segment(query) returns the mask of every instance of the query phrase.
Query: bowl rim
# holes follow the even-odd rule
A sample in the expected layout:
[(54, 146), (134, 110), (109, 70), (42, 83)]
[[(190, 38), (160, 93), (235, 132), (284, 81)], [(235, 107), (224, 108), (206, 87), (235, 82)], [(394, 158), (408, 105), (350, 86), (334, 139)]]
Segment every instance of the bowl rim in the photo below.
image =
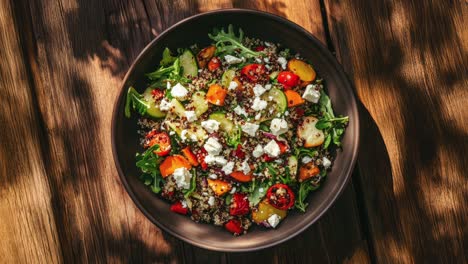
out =
[[(179, 21), (166, 29), (148, 43), (145, 47), (133, 61), (121, 83), (117, 98), (115, 99), (111, 123), (111, 141), (113, 158), (120, 179), (123, 184), (126, 191), (132, 200), (142, 213), (155, 225), (171, 235), (194, 246), (210, 250), (224, 252), (248, 252), (255, 251), (275, 246), (295, 237), (320, 219), (329, 209), (343, 192), (350, 179), (356, 163), (359, 146), (359, 134), (360, 128), (359, 113), (356, 98), (352, 84), (341, 65), (324, 44), (308, 31), (299, 25), (286, 18), (268, 12), (256, 10), (239, 8), (229, 8), (225, 9), (219, 9), (201, 13), (185, 18)], [(309, 222), (290, 233), (285, 235), (284, 238), (248, 248), (232, 248), (202, 243), (178, 233), (165, 226), (152, 216), (140, 202), (130, 187), (123, 171), (118, 157), (116, 137), (117, 115), (119, 111), (119, 103), (125, 95), (124, 91), (126, 82), (133, 71), (137, 64), (156, 43), (159, 39), (173, 31), (180, 25), (203, 16), (207, 16), (221, 13), (239, 13), (250, 14), (265, 17), (283, 23), (304, 35), (312, 41), (323, 50), (323, 54), (337, 71), (337, 75), (345, 81), (345, 86), (341, 89), (347, 89), (350, 93), (349, 101), (351, 110), (354, 114), (353, 118), (354, 128), (354, 148), (351, 154), (351, 162), (349, 167), (345, 169), (345, 180), (340, 183), (338, 189), (331, 197), (329, 201), (319, 213)]]

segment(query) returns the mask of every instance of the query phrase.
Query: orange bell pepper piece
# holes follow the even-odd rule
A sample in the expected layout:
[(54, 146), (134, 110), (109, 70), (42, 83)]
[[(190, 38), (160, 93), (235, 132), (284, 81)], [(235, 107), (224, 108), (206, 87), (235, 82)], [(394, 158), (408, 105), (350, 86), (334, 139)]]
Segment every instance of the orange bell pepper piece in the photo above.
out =
[(230, 174), (230, 175), (232, 178), (239, 182), (250, 182), (252, 180), (253, 176), (250, 172), (250, 174), (244, 174), (243, 172), (239, 171), (235, 171)]
[(227, 90), (220, 85), (218, 84), (211, 84), (209, 88), (206, 96), (206, 100), (210, 103), (215, 105), (222, 106), (224, 105), (225, 98), (227, 94)]
[(320, 173), (320, 169), (312, 162), (308, 162), (310, 163), (305, 164), (300, 168), (299, 173), (299, 182), (301, 182), (306, 180), (310, 178), (319, 174)]
[(287, 98), (288, 107), (292, 107), (300, 105), (304, 103), (305, 102), (301, 95), (295, 91), (291, 90), (285, 90), (284, 92)]
[(191, 150), (189, 146), (182, 150), (182, 153), (191, 165), (196, 166), (200, 165), (199, 164), (199, 163), (196, 156), (195, 155)]
[(214, 191), (217, 196), (221, 196), (226, 193), (230, 191), (232, 187), (230, 183), (221, 180), (217, 180), (207, 179), (209, 187)]
[(184, 167), (188, 170), (192, 167), (188, 160), (187, 159), (180, 155), (174, 155), (172, 156), (168, 156), (160, 165), (160, 171), (163, 178), (165, 178), (173, 174), (176, 169)]

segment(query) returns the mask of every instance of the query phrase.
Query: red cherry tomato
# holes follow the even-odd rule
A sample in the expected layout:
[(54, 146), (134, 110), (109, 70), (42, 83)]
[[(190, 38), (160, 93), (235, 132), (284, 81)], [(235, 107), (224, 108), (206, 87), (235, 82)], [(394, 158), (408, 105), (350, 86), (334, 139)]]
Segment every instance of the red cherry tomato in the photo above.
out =
[(265, 66), (261, 64), (251, 64), (244, 66), (241, 70), (241, 74), (246, 77), (251, 81), (253, 82), (257, 82), (260, 79), (265, 76), (266, 70)]
[(171, 141), (169, 135), (165, 132), (161, 132), (151, 131), (146, 137), (149, 141), (148, 140), (148, 144), (144, 145), (147, 147), (151, 147), (155, 145), (159, 145), (159, 150), (155, 151), (156, 154), (160, 156), (165, 156), (169, 154), (171, 149)]
[(286, 210), (294, 206), (295, 198), (294, 192), (291, 189), (288, 185), (279, 183), (272, 186), (268, 189), (266, 197), (268, 200), (269, 204), (270, 204), (276, 208), (282, 210)]
[(240, 235), (243, 231), (243, 227), (242, 229), (241, 223), (239, 220), (235, 219), (230, 219), (225, 225), (225, 227), (227, 230), (235, 235)]
[(300, 80), (299, 76), (289, 71), (283, 71), (279, 73), (277, 78), (278, 82), (282, 84), (285, 90), (286, 89), (291, 89), (291, 88), (296, 86), (299, 85), (300, 81)]
[(156, 100), (162, 99), (164, 96), (164, 91), (160, 89), (155, 89), (151, 91), (152, 97)]
[(255, 46), (255, 51), (263, 51), (265, 48), (265, 46), (261, 45), (256, 47)]
[(211, 58), (211, 59), (208, 64), (208, 68), (210, 71), (214, 71), (220, 67), (221, 66), (221, 62), (219, 58), (218, 57), (215, 57)]
[(233, 151), (233, 155), (236, 157), (240, 159), (244, 159), (245, 157), (245, 153), (242, 149), (242, 145), (240, 144), (239, 144), (236, 149), (236, 150)]
[(238, 215), (245, 215), (249, 213), (250, 209), (248, 200), (246, 194), (236, 193), (232, 196), (232, 201), (229, 212), (231, 213), (229, 214), (234, 216)]
[(188, 208), (183, 206), (181, 202), (179, 201), (178, 201), (171, 205), (170, 210), (177, 213), (184, 215), (186, 215), (188, 212)]

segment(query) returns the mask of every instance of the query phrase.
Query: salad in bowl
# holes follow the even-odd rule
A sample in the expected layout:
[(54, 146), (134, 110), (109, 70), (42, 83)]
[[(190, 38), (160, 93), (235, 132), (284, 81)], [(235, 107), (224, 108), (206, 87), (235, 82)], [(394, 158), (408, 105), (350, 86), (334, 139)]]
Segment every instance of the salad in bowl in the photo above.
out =
[(264, 40), (246, 37), (241, 29), (235, 30), (231, 24), (227, 29), (215, 30), (207, 36), (212, 41), (211, 45), (200, 47), (196, 44), (185, 48), (169, 47), (164, 50), (158, 69), (148, 69), (147, 87), (128, 87), (124, 112), (127, 117), (137, 113), (142, 152), (136, 153), (136, 166), (141, 172), (141, 181), (156, 194), (170, 202), (171, 213), (186, 215), (194, 221), (219, 225), (235, 235), (245, 234), (253, 224), (278, 229), (291, 210), (307, 211), (306, 197), (321, 186), (332, 167), (336, 150), (342, 147), (341, 140), (348, 123), (348, 117), (336, 115), (322, 81), (311, 64), (279, 43), (272, 43)]

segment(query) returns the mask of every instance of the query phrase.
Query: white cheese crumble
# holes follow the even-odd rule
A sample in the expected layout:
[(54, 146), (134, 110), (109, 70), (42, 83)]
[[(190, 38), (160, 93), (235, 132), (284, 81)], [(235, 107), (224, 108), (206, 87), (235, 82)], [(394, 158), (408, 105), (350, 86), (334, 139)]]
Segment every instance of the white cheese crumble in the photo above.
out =
[(257, 113), (255, 116), (255, 120), (259, 120), (261, 117), (261, 112)]
[(264, 44), (266, 47), (270, 47), (273, 45), (269, 42), (266, 42), (265, 40)]
[(204, 147), (204, 148), (208, 153), (210, 155), (217, 155), (221, 152), (222, 148), (222, 146), (218, 141), (217, 139), (211, 137), (205, 142)]
[(269, 225), (273, 228), (277, 228), (275, 227), (279, 224), (280, 220), (280, 217), (276, 214), (274, 214), (270, 216), (267, 221), (268, 221)]
[(251, 171), (250, 166), (248, 163), (248, 159), (245, 159), (241, 165), (241, 169), (243, 173), (247, 175), (250, 171)]
[(169, 133), (169, 135), (175, 135), (176, 134), (174, 130), (173, 132), (172, 129)]
[(312, 158), (307, 156), (304, 156), (302, 159), (302, 163), (305, 164), (306, 164), (312, 161)]
[(211, 174), (207, 177), (214, 180), (218, 178), (219, 177), (215, 174)]
[(253, 153), (252, 153), (255, 158), (258, 158), (264, 154), (264, 150), (262, 146), (259, 144), (258, 144), (253, 151)]
[(210, 120), (203, 121), (202, 120), (201, 125), (208, 133), (212, 133), (218, 131), (220, 123), (219, 122), (215, 120), (209, 119)]
[(245, 109), (239, 105), (238, 105), (234, 108), (234, 112), (238, 115), (240, 116), (242, 115), (246, 116), (248, 115)]
[(166, 83), (166, 87), (168, 90), (172, 87), (171, 86), (170, 82), (168, 82)]
[(186, 117), (188, 122), (192, 122), (197, 120), (197, 115), (196, 117), (195, 111), (185, 111), (185, 115)]
[(240, 58), (234, 57), (236, 56), (229, 55), (225, 55), (224, 57), (225, 61), (229, 64), (237, 64), (242, 62), (243, 60)]
[(267, 90), (269, 90), (273, 87), (272, 86), (271, 84), (267, 84), (263, 87)]
[(276, 157), (280, 155), (280, 150), (279, 146), (276, 142), (275, 140), (271, 140), (264, 148), (264, 152), (269, 156), (272, 157)]
[(230, 194), (234, 194), (236, 191), (236, 187), (235, 186), (231, 189)]
[(229, 162), (225, 165), (222, 167), (222, 171), (227, 175), (230, 175), (233, 171), (234, 166), (234, 162), (231, 161)]
[(190, 187), (190, 181), (192, 176), (191, 174), (186, 168), (182, 167), (183, 168), (178, 168), (174, 171), (173, 176), (174, 179), (177, 186), (178, 187), (184, 189), (189, 189)]
[(262, 63), (262, 62), (261, 58), (257, 58), (255, 59), (257, 63)]
[(171, 102), (166, 100), (166, 98), (163, 98), (161, 101), (160, 106), (159, 104), (159, 109), (162, 111), (169, 111), (172, 106), (172, 103)]
[(280, 64), (283, 69), (286, 69), (287, 65), (287, 60), (283, 57), (278, 57), (277, 62)]
[(188, 131), (184, 129), (184, 130), (181, 131), (181, 137), (180, 135), (182, 142), (185, 142), (187, 140), (187, 136), (186, 136), (188, 132)]
[(208, 203), (210, 206), (214, 206), (215, 202), (215, 198), (212, 196), (210, 196), (208, 200)]
[(268, 57), (265, 57), (264, 60), (265, 63), (269, 63), (270, 61)]
[(322, 164), (325, 168), (329, 168), (331, 165), (331, 161), (327, 158), (325, 157), (324, 156), (322, 160)]
[(303, 98), (308, 101), (314, 103), (318, 103), (318, 102), (320, 98), (320, 91), (318, 91), (315, 89), (315, 85), (310, 84), (308, 85), (307, 85), (302, 97)]
[(243, 125), (241, 125), (241, 127), (242, 131), (249, 135), (249, 136), (254, 137), (259, 127), (259, 125), (252, 123), (247, 122)]
[(187, 96), (188, 92), (188, 90), (183, 86), (179, 83), (176, 84), (176, 85), (172, 87), (171, 91), (171, 95), (176, 98), (179, 99), (183, 99)]
[(251, 107), (252, 109), (256, 111), (260, 111), (266, 108), (267, 106), (267, 102), (263, 100), (258, 97), (255, 97), (255, 98)]
[(253, 89), (255, 96), (257, 96), (257, 97), (262, 95), (266, 90), (262, 85), (258, 84), (256, 84)]
[(228, 90), (229, 90), (231, 91), (236, 89), (238, 87), (238, 83), (234, 81), (232, 81), (229, 83)]
[(206, 156), (205, 157), (204, 161), (209, 165), (223, 166), (227, 164), (227, 160), (222, 156), (219, 156), (211, 155), (210, 154)]
[(271, 121), (270, 128), (271, 133), (277, 136), (287, 132), (288, 130), (288, 125), (286, 121), (283, 119), (275, 118)]

